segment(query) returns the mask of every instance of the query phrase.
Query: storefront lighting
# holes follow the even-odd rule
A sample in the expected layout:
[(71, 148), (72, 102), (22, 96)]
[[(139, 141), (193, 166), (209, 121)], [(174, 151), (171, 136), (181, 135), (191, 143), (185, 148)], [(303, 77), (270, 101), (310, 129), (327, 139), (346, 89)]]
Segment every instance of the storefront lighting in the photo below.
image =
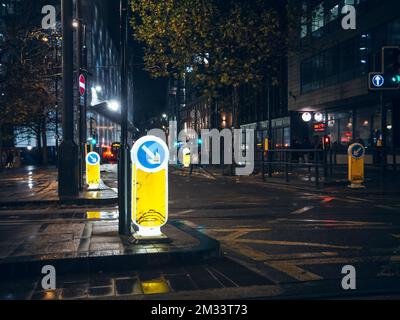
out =
[(317, 112), (314, 116), (314, 120), (317, 122), (322, 122), (324, 118), (323, 114), (319, 112)]
[(306, 112), (302, 114), (302, 120), (305, 122), (310, 122), (312, 118), (312, 117), (311, 113), (307, 112)]

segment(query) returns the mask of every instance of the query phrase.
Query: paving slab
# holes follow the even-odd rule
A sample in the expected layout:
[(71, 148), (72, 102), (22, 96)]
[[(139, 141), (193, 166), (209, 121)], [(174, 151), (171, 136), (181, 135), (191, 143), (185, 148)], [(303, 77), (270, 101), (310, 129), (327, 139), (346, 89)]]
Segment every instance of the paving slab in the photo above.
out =
[(78, 272), (112, 272), (129, 270), (138, 266), (145, 268), (149, 266), (166, 265), (172, 263), (201, 261), (213, 257), (219, 256), (220, 252), (219, 242), (194, 229), (179, 221), (172, 221), (163, 228), (163, 232), (169, 239), (169, 243), (150, 243), (142, 244), (120, 237), (118, 233), (118, 220), (102, 221), (83, 221), (79, 223), (62, 223), (44, 224), (39, 228), (33, 228), (31, 235), (26, 231), (27, 237), (17, 241), (11, 236), (3, 240), (0, 252), (0, 279), (6, 279), (17, 278), (41, 274), (42, 267), (49, 264), (55, 267), (58, 274)]

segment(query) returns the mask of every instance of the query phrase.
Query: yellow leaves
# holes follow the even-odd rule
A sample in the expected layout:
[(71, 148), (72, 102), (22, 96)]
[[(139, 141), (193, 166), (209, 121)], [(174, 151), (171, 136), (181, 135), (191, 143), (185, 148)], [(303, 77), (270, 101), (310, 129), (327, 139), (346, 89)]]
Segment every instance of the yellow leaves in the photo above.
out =
[[(172, 70), (184, 71), (191, 65), (193, 81), (200, 82), (212, 91), (214, 88), (240, 85), (240, 83), (253, 83), (262, 80), (260, 75), (268, 63), (271, 56), (283, 54), (279, 44), (284, 42), (279, 38), (282, 36), (278, 28), (280, 20), (278, 14), (267, 5), (265, 1), (259, 0), (231, 2), (231, 6), (218, 6), (218, 2), (203, 0), (133, 0), (132, 9), (136, 17), (131, 23), (137, 40), (143, 42), (145, 49), (146, 69), (156, 76), (165, 75), (172, 75)], [(199, 56), (204, 57), (204, 53), (208, 54), (206, 64), (201, 58), (196, 61), (194, 57)]]

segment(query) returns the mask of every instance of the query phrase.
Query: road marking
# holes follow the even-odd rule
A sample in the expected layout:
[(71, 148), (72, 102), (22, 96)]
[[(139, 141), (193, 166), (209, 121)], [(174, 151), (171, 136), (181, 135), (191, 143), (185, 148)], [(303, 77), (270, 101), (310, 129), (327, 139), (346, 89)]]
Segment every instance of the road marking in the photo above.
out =
[(393, 236), (395, 238), (400, 239), (400, 234), (391, 234), (391, 236)]
[(180, 215), (192, 213), (195, 211), (192, 209), (189, 210), (181, 211), (180, 212), (172, 213), (172, 215)]
[(314, 252), (300, 253), (278, 254), (268, 254), (264, 252), (255, 249), (249, 246), (241, 244), (233, 243), (228, 245), (231, 250), (233, 249), (237, 251), (241, 254), (250, 258), (257, 261), (261, 261), (266, 262), (264, 261), (283, 260), (290, 260), (310, 258), (317, 258), (337, 256), (339, 254), (336, 252)]
[(372, 200), (360, 198), (348, 196), (345, 198), (356, 201), (357, 202), (368, 202), (373, 203), (374, 201)]
[(362, 247), (356, 246), (346, 246), (336, 245), (326, 244), (316, 243), (302, 242), (280, 241), (265, 240), (253, 239), (235, 239), (237, 240), (232, 240), (238, 243), (255, 244), (275, 245), (286, 246), (296, 246), (317, 247), (323, 248), (344, 249), (354, 249), (358, 250), (363, 248)]
[(302, 214), (307, 212), (315, 208), (316, 207), (310, 206), (306, 206), (306, 207), (299, 209), (291, 213), (292, 214)]
[(265, 262), (265, 264), (275, 269), (284, 273), (297, 280), (306, 282), (307, 281), (316, 281), (324, 279), (322, 277), (318, 275), (305, 270), (293, 264), (285, 262)]
[(399, 209), (397, 208), (392, 207), (384, 205), (376, 205), (373, 207), (377, 208), (389, 210), (394, 211), (399, 211)]
[(222, 237), (219, 238), (220, 241), (233, 241), (238, 239), (243, 236), (248, 234), (250, 232), (244, 231), (236, 231), (226, 236)]
[(320, 202), (324, 204), (329, 203), (336, 199), (337, 198), (331, 197), (326, 197)]

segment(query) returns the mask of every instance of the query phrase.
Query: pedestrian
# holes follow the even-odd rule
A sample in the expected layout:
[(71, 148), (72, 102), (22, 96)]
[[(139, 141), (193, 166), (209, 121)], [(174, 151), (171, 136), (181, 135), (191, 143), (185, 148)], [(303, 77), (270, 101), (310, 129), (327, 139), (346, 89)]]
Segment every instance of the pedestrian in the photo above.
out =
[(7, 161), (6, 168), (13, 168), (14, 156), (12, 151), (9, 151), (7, 154)]

